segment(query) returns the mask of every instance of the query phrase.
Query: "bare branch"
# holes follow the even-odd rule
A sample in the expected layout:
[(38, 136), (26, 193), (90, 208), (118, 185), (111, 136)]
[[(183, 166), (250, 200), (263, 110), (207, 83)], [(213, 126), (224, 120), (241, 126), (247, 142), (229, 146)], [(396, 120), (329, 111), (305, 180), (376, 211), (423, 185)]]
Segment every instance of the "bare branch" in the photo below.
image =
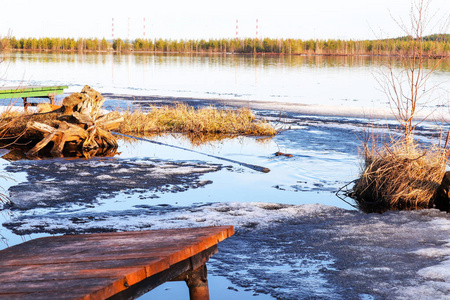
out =
[[(430, 14), (430, 8), (431, 0), (412, 0), (409, 13), (409, 19), (407, 23), (400, 18), (391, 17), (394, 21), (405, 34), (405, 38), (411, 46), (409, 50), (401, 51), (398, 62), (400, 65), (400, 70), (391, 62), (385, 69), (380, 72), (381, 76), (376, 80), (388, 98), (391, 110), (398, 122), (403, 126), (405, 138), (412, 138), (413, 132), (417, 125), (426, 119), (416, 120), (417, 113), (423, 109), (426, 105), (432, 101), (433, 87), (427, 87), (427, 83), (432, 75), (442, 63), (442, 58), (438, 58), (434, 61), (430, 61), (434, 49), (430, 49), (428, 44), (424, 40), (424, 34), (428, 32), (429, 28), (434, 29), (438, 27), (437, 23), (433, 25), (431, 23), (437, 19), (437, 12)], [(444, 20), (444, 26), (439, 27), (446, 30), (450, 24), (450, 17), (446, 17), (440, 21)]]

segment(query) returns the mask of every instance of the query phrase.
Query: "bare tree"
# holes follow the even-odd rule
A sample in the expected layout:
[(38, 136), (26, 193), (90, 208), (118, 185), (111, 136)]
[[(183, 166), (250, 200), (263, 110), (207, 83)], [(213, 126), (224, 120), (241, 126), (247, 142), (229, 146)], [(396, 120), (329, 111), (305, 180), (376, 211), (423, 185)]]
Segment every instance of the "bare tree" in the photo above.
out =
[[(429, 15), (430, 0), (412, 0), (408, 23), (394, 19), (406, 36), (398, 41), (408, 48), (405, 52), (400, 50), (404, 48), (399, 46), (400, 56), (393, 58), (389, 58), (389, 63), (383, 67), (376, 78), (381, 87), (387, 95), (393, 115), (402, 126), (403, 138), (398, 138), (390, 135), (380, 141), (373, 134), (363, 145), (363, 154), (364, 160), (363, 169), (359, 178), (355, 182), (350, 194), (362, 210), (370, 212), (376, 211), (380, 212), (391, 209), (410, 209), (427, 208), (434, 204), (434, 197), (446, 171), (449, 151), (448, 144), (448, 139), (444, 146), (438, 145), (421, 145), (413, 137), (416, 126), (428, 116), (419, 118), (418, 112), (428, 104), (434, 101), (435, 89), (431, 84), (427, 84), (432, 74), (442, 62), (442, 57), (438, 58), (433, 54), (435, 49), (429, 47), (436, 43), (429, 43), (424, 39), (425, 35), (437, 30), (431, 23), (442, 24), (442, 20), (436, 19), (436, 15)], [(446, 20), (445, 26), (449, 25)]]
[[(409, 45), (408, 49), (398, 56), (395, 60), (391, 59), (389, 64), (384, 67), (376, 78), (380, 86), (387, 96), (392, 111), (395, 117), (399, 122), (402, 125), (405, 139), (411, 139), (416, 126), (426, 118), (418, 119), (417, 114), (425, 105), (433, 100), (434, 87), (426, 86), (432, 73), (441, 65), (443, 57), (435, 57), (433, 54), (435, 49), (425, 49), (426, 42), (424, 39), (425, 34), (435, 30), (443, 32), (448, 28), (449, 22), (449, 17), (438, 19), (436, 14), (430, 14), (430, 6), (431, 0), (412, 0), (409, 16), (409, 22), (393, 18), (405, 35), (405, 40)], [(395, 62), (400, 68), (394, 67)]]

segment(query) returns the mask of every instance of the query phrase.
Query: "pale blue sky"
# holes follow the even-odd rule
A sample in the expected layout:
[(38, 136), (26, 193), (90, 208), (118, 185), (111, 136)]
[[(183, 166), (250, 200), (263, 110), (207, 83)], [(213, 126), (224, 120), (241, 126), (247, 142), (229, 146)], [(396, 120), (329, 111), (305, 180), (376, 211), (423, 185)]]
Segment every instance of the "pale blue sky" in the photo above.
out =
[[(256, 36), (256, 19), (258, 19), (259, 37), (310, 39), (308, 38), (372, 39), (378, 37), (392, 37), (403, 35), (390, 16), (407, 19), (410, 7), (410, 0), (318, 0), (314, 1), (292, 0), (277, 1), (255, 0), (229, 0), (225, 1), (203, 0), (139, 1), (135, 0), (119, 1), (112, 0), (108, 1), (85, 0), (69, 1), (39, 0), (1, 0), (0, 36), (6, 36), (9, 30), (14, 37), (94, 37), (111, 39), (112, 35), (112, 18), (114, 18), (114, 26), (115, 38), (132, 39), (144, 36), (144, 24), (146, 38), (192, 39), (209, 38), (234, 38), (236, 34), (236, 19), (238, 19), (238, 33), (240, 38)], [(450, 0), (432, 0), (432, 11), (450, 12)]]

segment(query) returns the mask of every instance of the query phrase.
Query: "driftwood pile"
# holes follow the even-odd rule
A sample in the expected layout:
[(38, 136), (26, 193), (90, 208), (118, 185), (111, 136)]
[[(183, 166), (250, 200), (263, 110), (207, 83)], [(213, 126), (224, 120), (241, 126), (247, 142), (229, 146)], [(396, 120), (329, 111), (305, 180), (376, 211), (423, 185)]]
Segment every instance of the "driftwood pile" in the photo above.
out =
[[(3, 120), (2, 140), (15, 138), (13, 145), (25, 142), (33, 147), (25, 154), (28, 156), (37, 156), (42, 149), (51, 147), (50, 151), (51, 155), (57, 157), (62, 156), (65, 148), (76, 148), (83, 153), (92, 153), (92, 150), (102, 149), (105, 153), (117, 150), (117, 140), (109, 131), (115, 129), (123, 122), (123, 118), (117, 111), (102, 115), (100, 110), (105, 100), (101, 94), (88, 86), (85, 86), (80, 93), (74, 93), (64, 99), (60, 108), (47, 113), (40, 113), (20, 116), (7, 120)], [(83, 156), (91, 156), (88, 154)]]

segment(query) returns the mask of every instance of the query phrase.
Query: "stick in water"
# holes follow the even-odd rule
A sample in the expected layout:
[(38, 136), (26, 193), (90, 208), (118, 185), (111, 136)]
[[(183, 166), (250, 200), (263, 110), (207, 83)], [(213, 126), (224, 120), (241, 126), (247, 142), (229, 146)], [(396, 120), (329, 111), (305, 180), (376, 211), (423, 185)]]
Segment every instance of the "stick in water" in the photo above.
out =
[(131, 138), (148, 142), (153, 143), (159, 145), (166, 146), (199, 154), (221, 160), (226, 161), (240, 165), (251, 169), (257, 171), (261, 172), (266, 173), (270, 172), (270, 170), (271, 169), (260, 166), (250, 164), (241, 162), (226, 158), (204, 153), (190, 149), (184, 148), (179, 146), (167, 144), (161, 142), (155, 141), (149, 139), (137, 137), (130, 135), (115, 132), (111, 132), (112, 134), (125, 137)]

